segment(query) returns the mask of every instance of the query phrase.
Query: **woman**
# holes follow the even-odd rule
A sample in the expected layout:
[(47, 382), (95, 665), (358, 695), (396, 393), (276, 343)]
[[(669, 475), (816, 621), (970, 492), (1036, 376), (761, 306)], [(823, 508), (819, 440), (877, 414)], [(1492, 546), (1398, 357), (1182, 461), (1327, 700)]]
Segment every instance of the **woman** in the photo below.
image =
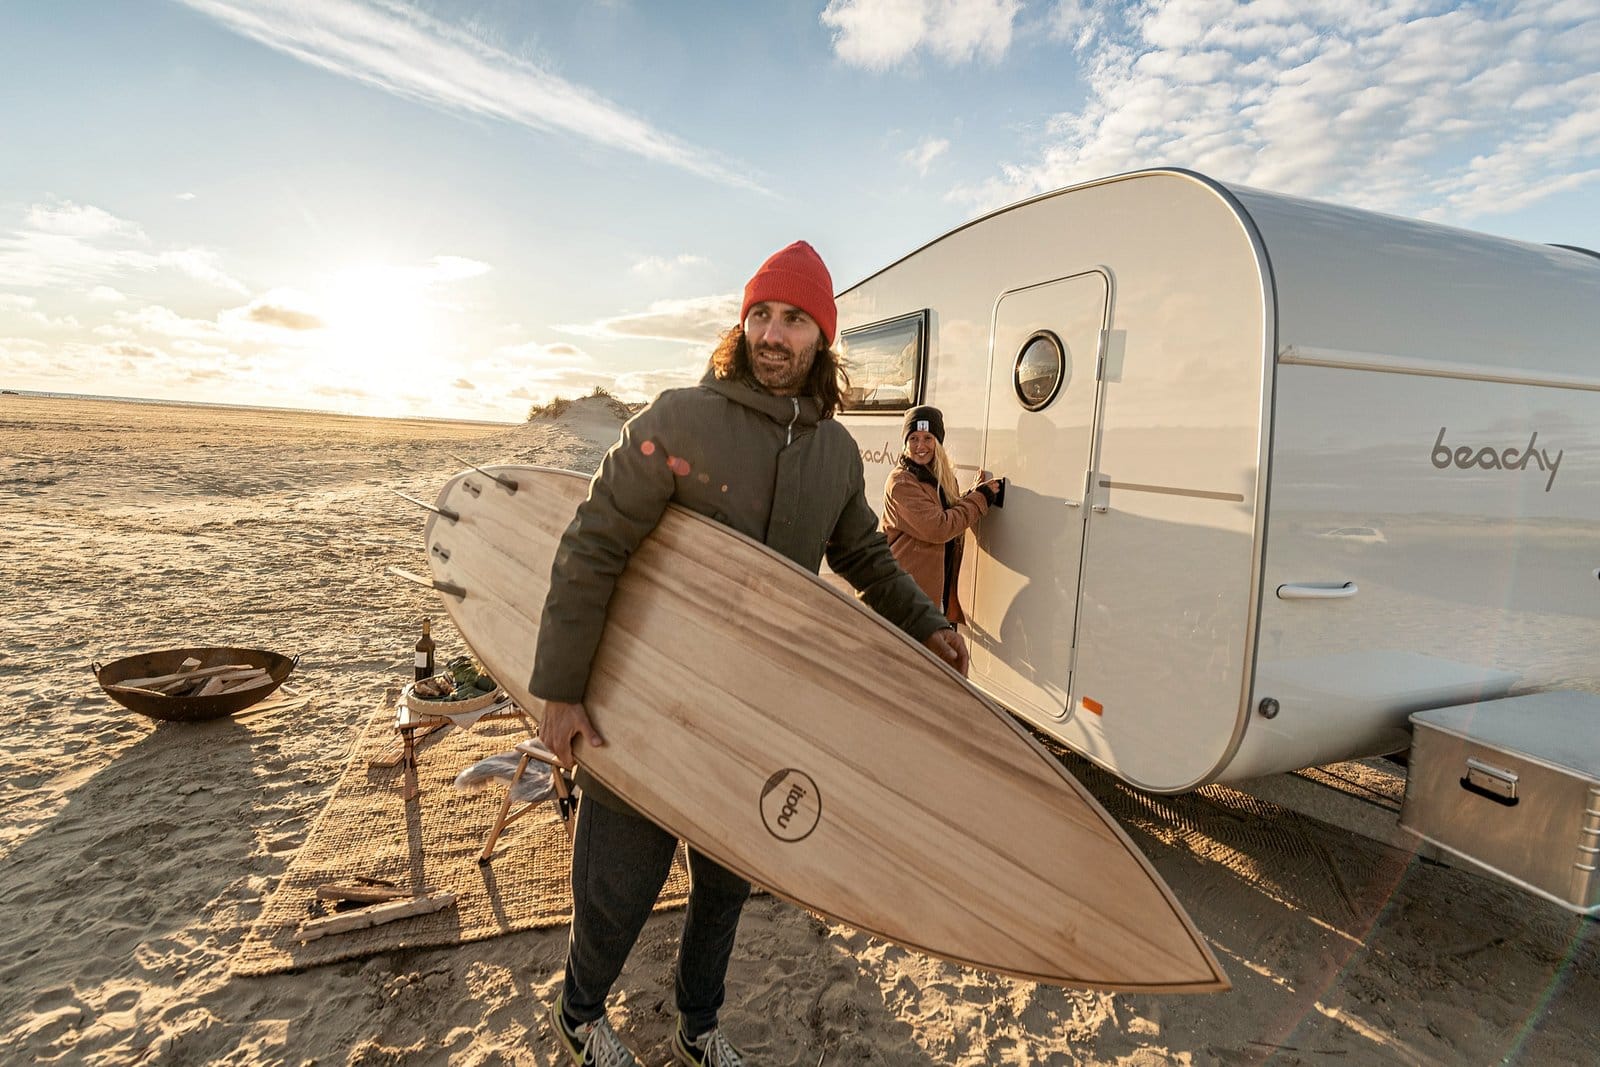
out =
[(963, 545), (963, 534), (977, 523), (997, 499), (1002, 483), (1000, 479), (984, 480), (963, 495), (959, 493), (954, 471), (943, 447), (945, 432), (941, 410), (925, 405), (908, 410), (903, 423), (904, 448), (886, 484), (882, 524), (893, 555), (930, 598), (939, 605), (953, 624), (965, 618), (955, 591)]

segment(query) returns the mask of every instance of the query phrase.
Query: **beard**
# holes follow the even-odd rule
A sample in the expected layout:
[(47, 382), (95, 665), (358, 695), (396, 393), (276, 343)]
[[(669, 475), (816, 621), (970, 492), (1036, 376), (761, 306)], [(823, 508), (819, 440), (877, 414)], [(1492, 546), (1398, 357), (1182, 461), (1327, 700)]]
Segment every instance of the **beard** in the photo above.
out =
[(797, 395), (802, 392), (809, 377), (820, 346), (819, 342), (803, 352), (797, 352), (783, 345), (764, 343), (750, 348), (749, 364), (752, 374), (761, 385), (774, 395)]

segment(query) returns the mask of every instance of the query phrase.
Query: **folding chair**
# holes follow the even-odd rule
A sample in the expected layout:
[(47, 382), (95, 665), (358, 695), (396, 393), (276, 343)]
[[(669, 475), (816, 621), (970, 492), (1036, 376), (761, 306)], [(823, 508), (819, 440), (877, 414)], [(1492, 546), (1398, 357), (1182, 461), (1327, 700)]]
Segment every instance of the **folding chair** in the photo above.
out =
[[(506, 826), (553, 796), (570, 843), (574, 834), (572, 818), (574, 803), (566, 773), (558, 766), (555, 754), (535, 738), (517, 743), (513, 749), (522, 756), (507, 782), (505, 796), (496, 819), (489, 832), (486, 844), (478, 862), (482, 865), (489, 863), (497, 840)], [(522, 782), (530, 763), (535, 761), (546, 764), (550, 770), (549, 784), (521, 800), (516, 810), (512, 810), (518, 785)]]

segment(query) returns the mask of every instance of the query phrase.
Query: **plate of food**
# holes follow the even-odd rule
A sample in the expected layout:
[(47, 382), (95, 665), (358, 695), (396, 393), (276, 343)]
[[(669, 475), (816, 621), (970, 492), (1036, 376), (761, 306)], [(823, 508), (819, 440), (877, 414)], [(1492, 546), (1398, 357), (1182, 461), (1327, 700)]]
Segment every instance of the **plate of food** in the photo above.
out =
[(401, 698), (407, 707), (419, 714), (450, 716), (476, 712), (492, 705), (507, 695), (471, 656), (462, 655), (449, 660), (445, 671), (410, 683), (402, 691)]

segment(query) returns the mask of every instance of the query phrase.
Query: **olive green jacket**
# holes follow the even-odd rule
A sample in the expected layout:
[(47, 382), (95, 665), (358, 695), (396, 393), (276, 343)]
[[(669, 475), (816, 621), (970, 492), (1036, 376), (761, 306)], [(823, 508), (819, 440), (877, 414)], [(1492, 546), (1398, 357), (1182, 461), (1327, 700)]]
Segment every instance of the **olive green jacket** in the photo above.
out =
[(777, 397), (742, 382), (717, 380), (709, 370), (698, 386), (667, 391), (625, 424), (619, 442), (608, 451), (557, 550), (541, 622), (530, 690), (544, 700), (581, 703), (614, 586), (633, 551), (653, 530), (670, 502), (682, 505), (760, 541), (815, 574), (824, 558), (877, 612), (921, 642), (950, 623), (896, 562), (865, 498), (859, 447), (836, 419), (821, 419), (816, 399)]

